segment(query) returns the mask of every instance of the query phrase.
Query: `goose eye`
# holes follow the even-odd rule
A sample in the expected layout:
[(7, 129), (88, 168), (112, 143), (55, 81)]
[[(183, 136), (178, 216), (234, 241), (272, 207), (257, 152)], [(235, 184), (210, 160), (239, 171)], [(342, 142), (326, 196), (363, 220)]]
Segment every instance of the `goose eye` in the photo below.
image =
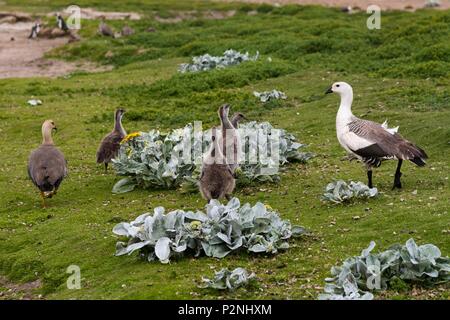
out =
[(336, 87), (340, 87), (339, 83), (338, 85), (337, 83)]

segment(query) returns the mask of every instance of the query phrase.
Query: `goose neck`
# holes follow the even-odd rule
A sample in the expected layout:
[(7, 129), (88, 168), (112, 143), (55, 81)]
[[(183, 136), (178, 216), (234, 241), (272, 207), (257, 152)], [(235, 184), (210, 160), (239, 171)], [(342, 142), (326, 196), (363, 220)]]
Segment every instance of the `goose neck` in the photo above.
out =
[(353, 97), (353, 93), (351, 92), (345, 92), (347, 93), (342, 93), (341, 98), (341, 100), (337, 116), (338, 119), (348, 119), (352, 117), (353, 116), (351, 108), (352, 106)]
[(54, 143), (52, 137), (51, 131), (52, 129), (46, 126), (45, 125), (42, 129), (42, 132), (43, 140), (42, 144), (47, 145), (54, 145)]
[(114, 130), (123, 133), (125, 133), (125, 131), (122, 124), (122, 120), (123, 114), (122, 114), (118, 112), (115, 116), (115, 121)]

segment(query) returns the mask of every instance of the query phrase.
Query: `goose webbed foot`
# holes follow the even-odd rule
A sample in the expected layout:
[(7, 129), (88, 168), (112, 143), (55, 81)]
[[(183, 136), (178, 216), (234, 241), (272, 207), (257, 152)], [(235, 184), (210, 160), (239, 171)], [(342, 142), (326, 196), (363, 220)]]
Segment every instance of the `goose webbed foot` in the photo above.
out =
[(107, 174), (108, 168), (108, 163), (104, 163), (105, 168), (104, 173)]

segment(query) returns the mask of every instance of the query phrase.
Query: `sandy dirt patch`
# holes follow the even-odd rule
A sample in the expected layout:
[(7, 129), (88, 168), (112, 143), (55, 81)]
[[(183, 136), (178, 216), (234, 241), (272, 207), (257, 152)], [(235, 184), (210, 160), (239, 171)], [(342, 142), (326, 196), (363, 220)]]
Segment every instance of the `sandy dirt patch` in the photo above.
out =
[[(364, 10), (370, 5), (377, 5), (383, 10), (414, 10), (419, 9), (424, 7), (426, 0), (236, 0), (239, 1), (253, 3), (266, 3), (283, 5), (284, 4), (308, 4), (323, 5), (333, 7), (358, 7)], [(437, 9), (450, 9), (450, 0), (441, 0), (441, 6)]]
[(69, 41), (69, 37), (62, 37), (51, 39), (46, 39), (42, 38), (36, 39), (28, 39), (33, 22), (19, 22), (17, 23), (4, 23), (0, 24), (0, 78), (47, 77), (56, 77), (79, 70), (91, 72), (107, 70), (107, 68), (100, 68), (88, 63), (74, 63), (58, 60), (43, 59), (44, 54), (52, 49), (65, 44)]
[(0, 300), (9, 299), (20, 299), (27, 300), (38, 299), (42, 299), (42, 296), (34, 294), (34, 291), (42, 286), (41, 280), (38, 280), (21, 284), (17, 284), (13, 283), (4, 277), (0, 276)]

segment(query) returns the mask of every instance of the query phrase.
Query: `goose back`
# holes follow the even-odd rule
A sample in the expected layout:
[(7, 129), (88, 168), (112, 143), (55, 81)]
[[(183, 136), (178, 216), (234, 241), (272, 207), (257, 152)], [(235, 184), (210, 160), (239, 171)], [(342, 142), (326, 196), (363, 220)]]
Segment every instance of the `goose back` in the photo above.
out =
[(28, 165), (28, 173), (30, 178), (36, 187), (38, 187), (41, 192), (49, 192), (58, 189), (62, 181), (67, 174), (68, 170), (67, 167), (67, 163), (61, 151), (52, 145), (42, 145), (32, 152), (29, 158)]

